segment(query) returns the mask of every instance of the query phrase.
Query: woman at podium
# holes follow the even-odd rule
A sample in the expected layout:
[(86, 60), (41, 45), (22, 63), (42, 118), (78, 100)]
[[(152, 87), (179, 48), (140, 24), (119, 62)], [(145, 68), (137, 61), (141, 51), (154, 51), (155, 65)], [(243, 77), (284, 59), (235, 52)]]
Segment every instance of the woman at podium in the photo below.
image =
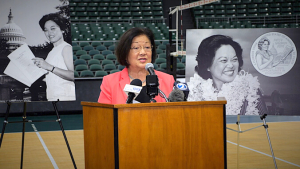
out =
[[(156, 58), (156, 48), (154, 40), (154, 36), (151, 30), (146, 28), (135, 28), (131, 28), (122, 35), (118, 44), (115, 51), (119, 64), (125, 66), (125, 67), (122, 71), (111, 74), (104, 76), (102, 83), (100, 87), (101, 91), (98, 100), (99, 103), (117, 104), (126, 104), (127, 95), (123, 90), (126, 84), (130, 84), (134, 79), (140, 79), (142, 83), (142, 89), (138, 96), (135, 98), (134, 102), (138, 102), (145, 103), (150, 102), (151, 98), (147, 95), (146, 90), (146, 77), (150, 73), (145, 69), (146, 63), (154, 63)], [(157, 75), (159, 84), (159, 88), (164, 94), (168, 96), (173, 89), (174, 79), (171, 75), (158, 71), (154, 70), (155, 74)], [(165, 102), (165, 99), (158, 94), (154, 99), (158, 102)]]

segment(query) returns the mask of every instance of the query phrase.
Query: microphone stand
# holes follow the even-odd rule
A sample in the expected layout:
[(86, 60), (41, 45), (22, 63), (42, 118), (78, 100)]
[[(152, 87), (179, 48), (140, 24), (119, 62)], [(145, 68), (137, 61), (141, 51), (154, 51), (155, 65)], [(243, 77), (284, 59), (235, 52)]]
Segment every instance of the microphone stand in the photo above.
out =
[(149, 97), (152, 97), (150, 99), (150, 103), (154, 103), (158, 102), (154, 99), (155, 95)]

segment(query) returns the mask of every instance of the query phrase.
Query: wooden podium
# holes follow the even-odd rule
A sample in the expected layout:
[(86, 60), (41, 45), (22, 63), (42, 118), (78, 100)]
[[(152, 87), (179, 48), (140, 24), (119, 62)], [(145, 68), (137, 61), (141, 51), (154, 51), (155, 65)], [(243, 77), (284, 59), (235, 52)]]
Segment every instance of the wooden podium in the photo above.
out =
[(225, 108), (226, 100), (221, 101), (180, 102), (156, 103), (122, 104), (115, 105), (86, 102), (82, 102), (83, 110), (83, 121), (85, 160), (85, 169), (101, 168), (108, 169), (207, 169), (218, 169), (227, 168), (226, 147), (226, 117)]

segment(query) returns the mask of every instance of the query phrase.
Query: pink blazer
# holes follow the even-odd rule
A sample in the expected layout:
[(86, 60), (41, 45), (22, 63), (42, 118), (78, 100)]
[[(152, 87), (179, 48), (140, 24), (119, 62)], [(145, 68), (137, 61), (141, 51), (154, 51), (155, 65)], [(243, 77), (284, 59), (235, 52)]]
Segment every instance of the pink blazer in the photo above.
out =
[[(130, 84), (130, 79), (128, 75), (128, 69), (124, 68), (122, 71), (111, 74), (103, 77), (102, 83), (100, 87), (101, 91), (98, 100), (99, 103), (118, 104), (126, 104), (127, 95), (126, 94), (123, 90), (126, 84)], [(158, 76), (159, 82), (159, 89), (164, 92), (167, 98), (173, 89), (174, 80), (173, 76), (170, 75), (159, 71), (154, 70), (156, 75)], [(154, 98), (158, 102), (165, 102), (165, 99), (159, 96), (159, 95)]]

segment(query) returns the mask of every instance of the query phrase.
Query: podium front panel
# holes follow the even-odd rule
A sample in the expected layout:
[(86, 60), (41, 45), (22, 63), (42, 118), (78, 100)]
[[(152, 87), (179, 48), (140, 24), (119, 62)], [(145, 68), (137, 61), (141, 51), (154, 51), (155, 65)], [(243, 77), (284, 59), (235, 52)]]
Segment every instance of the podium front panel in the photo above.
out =
[(223, 105), (205, 105), (203, 106), (182, 106), (160, 107), (148, 109), (149, 108), (141, 108), (119, 109), (118, 114), (119, 155), (119, 163), (120, 169), (133, 168), (163, 169), (212, 168), (224, 168), (224, 144)]
[(85, 162), (85, 168), (87, 169), (102, 168), (113, 169), (115, 168), (114, 139), (114, 116), (113, 109), (104, 107), (95, 107), (83, 106), (83, 118), (84, 140)]
[(147, 104), (115, 105), (110, 105), (95, 103), (83, 103), (85, 158), (86, 168), (131, 169), (186, 169), (191, 168), (196, 169), (219, 168), (227, 168), (226, 155), (226, 132), (225, 109), (226, 101), (213, 101), (209, 102), (204, 102), (158, 103)]

